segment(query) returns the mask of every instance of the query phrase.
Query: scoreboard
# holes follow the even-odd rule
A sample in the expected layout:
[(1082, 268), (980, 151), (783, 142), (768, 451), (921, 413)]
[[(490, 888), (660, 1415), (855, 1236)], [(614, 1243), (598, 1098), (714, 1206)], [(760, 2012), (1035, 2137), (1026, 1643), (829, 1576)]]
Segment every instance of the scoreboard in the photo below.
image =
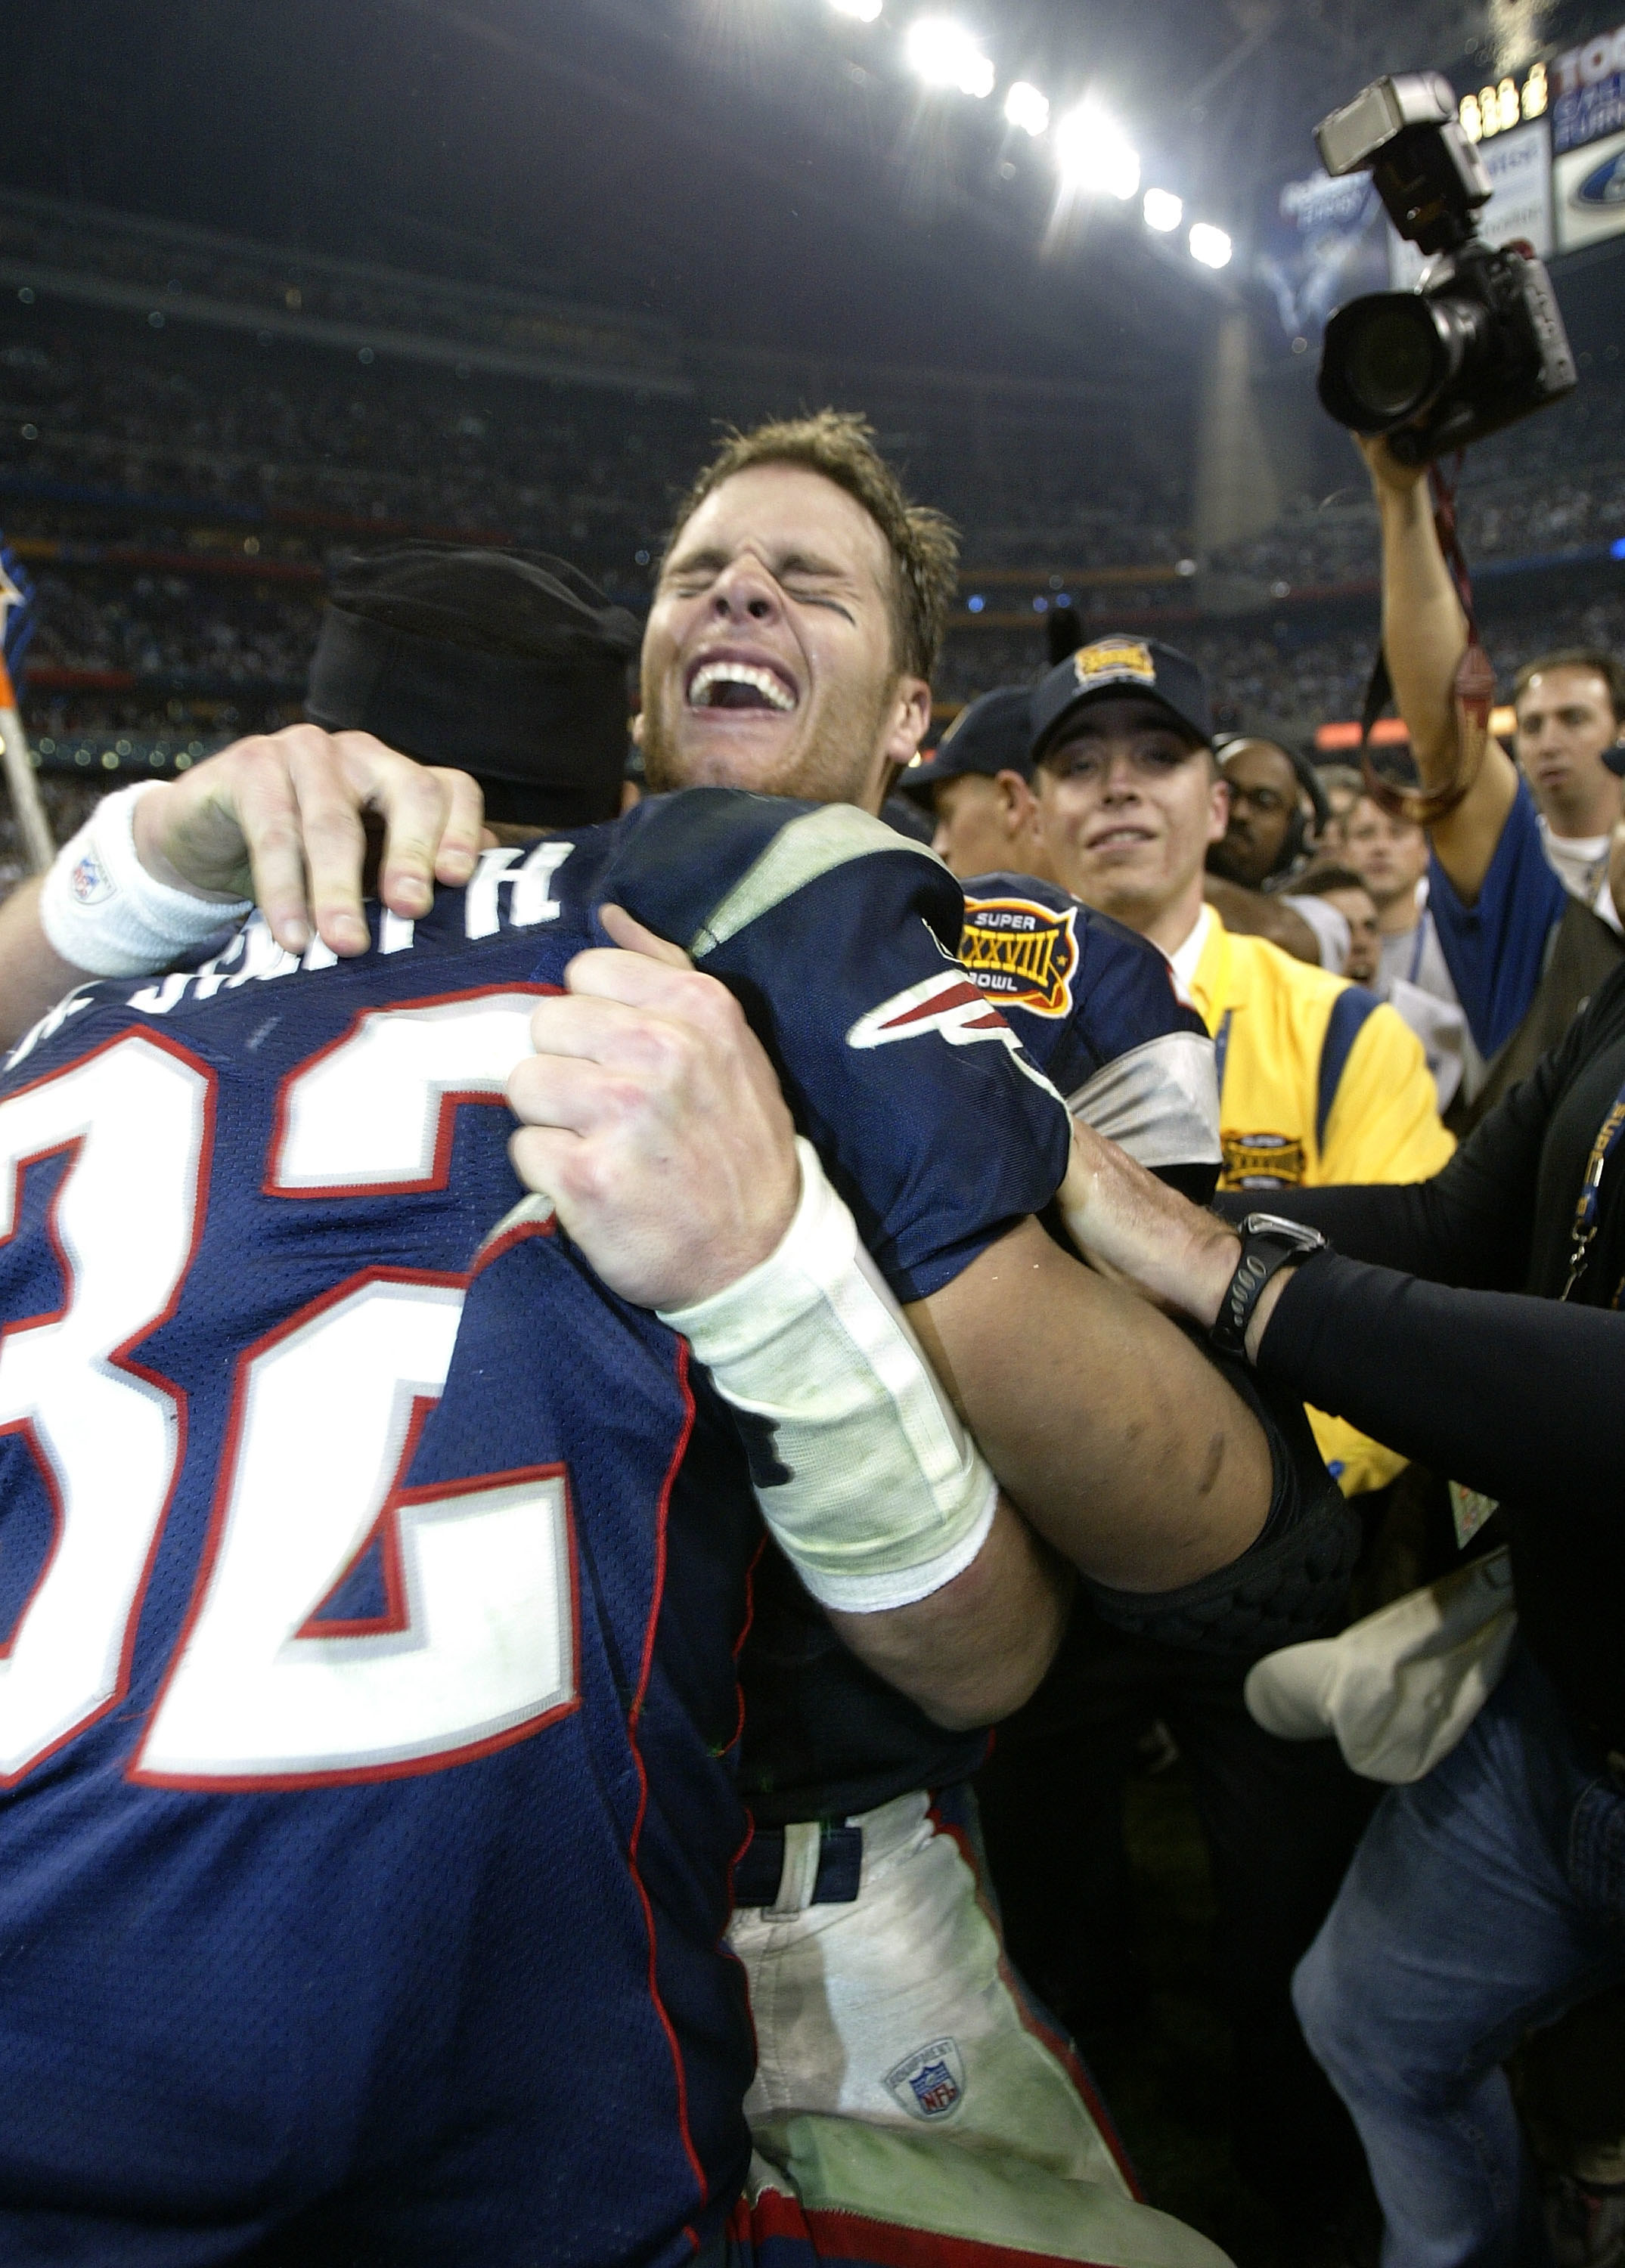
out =
[(1550, 65), (1553, 199), (1557, 227), (1557, 250), (1569, 250), (1625, 231), (1625, 24), (1556, 57)]
[[(1625, 233), (1625, 28), (1624, 25), (1459, 94), (1459, 116), (1463, 131), (1476, 146), (1492, 185), (1492, 198), (1478, 215), (1479, 232), (1493, 246), (1521, 239), (1545, 260)], [(1262, 217), (1254, 272), (1274, 297), (1283, 328), (1301, 352), (1318, 338), (1332, 309), (1364, 291), (1413, 286), (1425, 262), (1388, 223), (1369, 174), (1328, 178), (1321, 172), (1272, 191), (1273, 210)]]
[[(1496, 196), (1485, 212), (1481, 231), (1493, 243), (1526, 236), (1543, 256), (1563, 253), (1625, 231), (1625, 24), (1528, 67), (1521, 79), (1507, 77), (1462, 95), (1459, 112), (1464, 133), (1475, 143), (1496, 185)], [(1517, 219), (1546, 220), (1544, 242), (1538, 226), (1518, 226)], [(1503, 208), (1504, 202), (1521, 206), (1516, 217)]]

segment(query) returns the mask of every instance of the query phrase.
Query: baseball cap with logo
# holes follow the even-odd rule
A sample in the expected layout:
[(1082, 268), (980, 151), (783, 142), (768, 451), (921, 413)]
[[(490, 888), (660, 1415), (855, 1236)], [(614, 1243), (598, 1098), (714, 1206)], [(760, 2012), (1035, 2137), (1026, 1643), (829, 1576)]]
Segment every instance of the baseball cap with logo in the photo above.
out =
[(1188, 657), (1159, 641), (1116, 632), (1083, 645), (1045, 676), (1031, 694), (1033, 762), (1039, 763), (1079, 713), (1096, 700), (1138, 694), (1167, 710), (1175, 722), (1204, 745), (1212, 743), (1213, 727), (1207, 683), (1200, 667)]
[(1008, 769), (1030, 780), (1032, 768), (1029, 749), (1031, 734), (1030, 691), (1026, 687), (1005, 687), (990, 691), (967, 705), (950, 724), (933, 754), (903, 770), (897, 784), (906, 793), (925, 801), (936, 784), (971, 772), (992, 777)]

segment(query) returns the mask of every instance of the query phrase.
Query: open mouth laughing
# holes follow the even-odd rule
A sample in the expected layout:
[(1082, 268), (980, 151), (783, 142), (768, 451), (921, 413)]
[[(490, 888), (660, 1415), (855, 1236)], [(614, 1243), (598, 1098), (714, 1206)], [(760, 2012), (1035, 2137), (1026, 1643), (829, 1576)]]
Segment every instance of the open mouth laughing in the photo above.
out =
[(799, 692), (787, 674), (773, 665), (730, 656), (714, 654), (701, 658), (690, 670), (686, 686), (686, 703), (690, 710), (741, 711), (784, 715), (793, 713), (799, 705)]

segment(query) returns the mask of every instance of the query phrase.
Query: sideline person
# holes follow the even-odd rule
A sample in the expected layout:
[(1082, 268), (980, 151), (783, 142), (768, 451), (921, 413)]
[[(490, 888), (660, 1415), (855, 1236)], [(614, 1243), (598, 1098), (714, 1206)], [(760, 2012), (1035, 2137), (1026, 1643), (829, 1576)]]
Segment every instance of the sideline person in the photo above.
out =
[[(1223, 1986), (1237, 2049), (1232, 2146), (1237, 2168), (1297, 2222), (1335, 2215), (1358, 2167), (1352, 2136), (1304, 2050), (1289, 2000), (1290, 1971), (1318, 1927), (1363, 1822), (1366, 1800), (1334, 1756), (1285, 1752), (1251, 1723), (1241, 1694), (1249, 1656), (1241, 1633), (1228, 1660), (1105, 1628), (1081, 1609), (1055, 1668), (1029, 1706), (1004, 1727), (980, 1788), (991, 1860), (1016, 1955), (1078, 2020), (1107, 1994), (1134, 1989), (1121, 1793), (1134, 1737), (1151, 1716), (1163, 1717), (1191, 1760), (1220, 1904)], [(1204, 854), (1225, 826), (1226, 790), (1215, 762), (1205, 682), (1193, 662), (1158, 642), (1119, 635), (1094, 641), (1049, 674), (1033, 694), (1035, 782), (1050, 865), (1067, 890), (1158, 945), (1215, 1036), (1220, 1057), (1222, 1187), (1259, 1192), (1348, 1174), (1412, 1179), (1451, 1155), (1419, 1043), (1372, 996), (1252, 938), (1233, 938), (1204, 897)], [(1349, 1494), (1383, 1485), (1404, 1460), (1333, 1414), (1311, 1411), (1317, 1441)]]
[(1431, 911), (1429, 839), (1422, 826), (1388, 812), (1369, 794), (1355, 802), (1343, 824), (1344, 855), (1360, 875), (1378, 908), (1380, 939), (1380, 966), (1371, 989), (1392, 1005), (1422, 1042), (1437, 1086), (1440, 1114), (1447, 1111), (1459, 1094), (1469, 1104), (1484, 1085), (1485, 1064), (1473, 1040)]
[[(1295, 1990), (1308, 2038), (1358, 2124), (1388, 2227), (1385, 2259), (1467, 2264), (1545, 2257), (1536, 2181), (1502, 2063), (1521, 2037), (1624, 1973), (1625, 1683), (1618, 1631), (1625, 1595), (1620, 1473), (1625, 1469), (1625, 1197), (1621, 1136), (1625, 1077), (1625, 969), (1610, 977), (1535, 1071), (1493, 1109), (1442, 1173), (1414, 1187), (1303, 1189), (1271, 1197), (1268, 1210), (1332, 1240), (1327, 1251), (1296, 1249), (1259, 1221), (1250, 1226), (1256, 1301), (1232, 1319), (1259, 1372), (1325, 1403), (1496, 1505), (1509, 1534), (1519, 1624), (1518, 1655), (1462, 1740), (1422, 1780), (1385, 1795), (1325, 1928), (1300, 1969)], [(1061, 1203), (1073, 1238), (1094, 1263), (1208, 1329), (1231, 1294), (1242, 1248), (1233, 1229), (1181, 1201), (1082, 1129)], [(1615, 846), (1614, 880), (1625, 888), (1625, 858)]]
[(1350, 866), (1328, 858), (1313, 863), (1296, 880), (1297, 895), (1320, 896), (1342, 914), (1348, 931), (1348, 947), (1340, 973), (1352, 982), (1374, 990), (1380, 976), (1380, 939), (1378, 909), (1359, 874)]
[[(1216, 906), (1232, 931), (1266, 936), (1282, 949), (1341, 975), (1348, 946), (1341, 921), (1323, 900), (1296, 893), (1295, 878), (1309, 864), (1329, 811), (1312, 767), (1279, 743), (1251, 733), (1215, 738), (1215, 753), (1228, 789), (1226, 833), (1208, 849), (1208, 902)], [(1315, 949), (1304, 951), (1296, 924), (1307, 926)], [(1269, 917), (1260, 910), (1263, 901), (1270, 902)]]
[[(1510, 1042), (1531, 1012), (1554, 952), (1554, 931), (1592, 928), (1569, 915), (1571, 902), (1617, 932), (1620, 924), (1607, 876), (1610, 835), (1621, 815), (1619, 766), (1625, 762), (1625, 666), (1601, 649), (1564, 648), (1533, 659), (1518, 671), (1512, 692), (1518, 724), (1518, 762), (1489, 734), (1476, 775), (1458, 803), (1432, 821), (1429, 912), (1476, 1049), (1487, 1064)], [(1362, 441), (1382, 523), (1383, 650), (1424, 792), (1450, 787), (1459, 767), (1454, 681), (1468, 642), (1467, 622), (1438, 542), (1423, 468), (1401, 467), (1382, 440)], [(1543, 1017), (1544, 1045), (1557, 1038), (1584, 996), (1609, 972), (1613, 948), (1602, 939), (1571, 941), (1572, 980)]]
[(899, 790), (934, 817), (932, 847), (960, 880), (1001, 871), (1048, 879), (1036, 826), (1037, 808), (1031, 788), (1030, 729), (1028, 688), (1007, 686), (983, 695), (962, 710), (929, 755), (912, 762), (898, 776)]
[[(1116, 636), (1096, 641), (1048, 675), (1033, 695), (1035, 777), (1043, 836), (1052, 869), (1067, 889), (1157, 944), (1215, 1037), (1219, 1060), (1222, 1189), (1258, 1190), (1336, 1182), (1413, 1181), (1437, 1169), (1451, 1153), (1420, 1044), (1394, 1012), (1365, 991), (1282, 954), (1260, 938), (1234, 936), (1203, 894), (1204, 855), (1226, 826), (1227, 791), (1214, 758), (1207, 683), (1194, 662), (1157, 641)], [(1401, 1462), (1333, 1420), (1316, 1418), (1317, 1440), (1349, 1493), (1383, 1485)]]

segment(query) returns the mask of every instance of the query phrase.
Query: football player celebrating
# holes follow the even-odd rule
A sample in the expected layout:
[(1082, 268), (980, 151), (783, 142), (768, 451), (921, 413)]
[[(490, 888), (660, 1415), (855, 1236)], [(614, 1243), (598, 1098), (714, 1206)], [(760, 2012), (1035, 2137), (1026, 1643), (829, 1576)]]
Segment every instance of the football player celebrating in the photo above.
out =
[[(1271, 1490), (1264, 1445), (1213, 1374), (1178, 1340), (1149, 1349), (1141, 1335), (1150, 1318), (1100, 1305), (1100, 1288), (1062, 1259), (1030, 1223), (980, 1249), (957, 1253), (949, 1279), (931, 1289), (916, 1270), (891, 1279), (905, 1297), (927, 1290), (916, 1318), (939, 1348), (975, 1423), (997, 1435), (1017, 1493), (1089, 1574), (1125, 1591), (1164, 1590), (1194, 1581), (1198, 1594), (1178, 1602), (1180, 1613), (1222, 1612), (1223, 1594), (1203, 1583), (1254, 1537)], [(674, 548), (646, 649), (646, 748), (661, 762), (662, 721), (676, 777), (740, 777), (876, 801), (896, 743), (906, 744), (925, 697), (899, 663), (927, 644), (931, 607), (911, 644), (904, 596), (911, 563), (868, 502), (824, 464), (772, 457), (723, 471)], [(735, 815), (723, 827), (710, 798), (665, 806), (638, 893), (617, 883), (617, 894), (662, 933), (692, 947), (752, 1005), (785, 1071), (780, 1016), (798, 1028), (834, 1015), (851, 1042), (838, 1060), (843, 1079), (856, 1062), (870, 1073), (898, 1047), (905, 1064), (927, 1051), (957, 1066), (996, 1053), (1042, 1095), (1010, 1045), (1010, 1031), (950, 967), (936, 945), (927, 972), (877, 999), (875, 916), (852, 895), (879, 853), (852, 810), (809, 814), (784, 828), (782, 811), (754, 805), (751, 827)], [(935, 2051), (889, 2055), (890, 2067), (857, 2073), (851, 2100), (822, 2095), (816, 2071), (794, 2072), (774, 2111), (857, 2110), (912, 2139), (933, 2119), (943, 2132), (981, 2139), (985, 2132), (1027, 2161), (1009, 2170), (1008, 2220), (987, 2234), (1030, 2237), (1045, 2190), (1034, 2161), (1075, 2176), (1104, 2155), (1097, 2136), (1077, 2112), (1058, 2109), (1064, 2066), (1040, 2043), (1023, 2063), (1011, 2046), (1033, 2038), (997, 1975), (997, 1948), (985, 1923), (969, 1935), (958, 1927), (974, 1904), (974, 1881), (949, 1820), (927, 1820), (911, 1792), (939, 1779), (934, 1771), (897, 1778), (914, 1816), (863, 1822), (843, 1852), (868, 1839), (871, 1874), (904, 1879), (888, 1927), (867, 1928), (868, 1957), (891, 1970), (887, 2024), (897, 2045)], [(515, 1091), (527, 1110), (558, 1130), (565, 1152), (550, 1159), (545, 1176), (567, 1219), (573, 1192), (560, 1185), (575, 1143), (588, 1152), (619, 1122), (629, 1159), (638, 1143), (625, 1131), (670, 1115), (650, 1073), (668, 1061), (669, 1035), (642, 986), (673, 980), (646, 961), (595, 958), (593, 984), (545, 1005), (536, 1030), (543, 1056)], [(831, 1116), (811, 1086), (791, 1080), (796, 1114), (820, 1141), (843, 1137), (850, 1146), (846, 1162), (831, 1152), (831, 1171), (879, 1173), (879, 1199), (850, 1182), (867, 1235), (890, 1273), (896, 1268), (895, 1233), (887, 1226), (900, 1201), (917, 1203), (927, 1188), (888, 1178), (882, 1161), (900, 1132), (899, 1111), (923, 1138), (929, 1120), (954, 1186), (986, 1180), (986, 1124), (961, 1116), (970, 1091), (938, 1088), (923, 1065), (910, 1080), (905, 1099), (883, 1077), (862, 1111), (846, 1103)], [(522, 866), (516, 853), (487, 864), (469, 900), (477, 930), (491, 904), (546, 909), (539, 917), (558, 918), (553, 876), (585, 876), (584, 843), (547, 843)], [(1061, 952), (1038, 998), (1008, 998), (1012, 1014), (1058, 1051), (1050, 1059), (1070, 1092), (1087, 1090), (1096, 1080)], [(782, 1920), (831, 1921), (817, 1907), (841, 1903), (816, 1835), (779, 1835), (784, 1856), (764, 1905), (782, 1906)], [(962, 1985), (949, 2011), (955, 2036), (905, 2036), (931, 2002), (921, 1981), (940, 1970), (944, 1948)], [(1136, 1040), (1191, 1042), (1159, 974), (1162, 1027), (1135, 1026), (1132, 1006), (1144, 972), (1117, 969), (1126, 1017)], [(1082, 962), (1076, 910), (1067, 900), (1047, 908), (1028, 884), (1013, 896), (1025, 919), (1047, 912), (1051, 943)], [(918, 1688), (940, 1720), (984, 1722), (1008, 1698), (985, 1683), (971, 1699)], [(986, 1580), (1004, 1524), (997, 1518), (961, 1572), (927, 1594), (938, 1614), (954, 1605), (956, 1585)], [(259, 965), (283, 967), (262, 931), (242, 949), (240, 961), (197, 979), (199, 986), (249, 981)], [(908, 1662), (888, 1663), (896, 1609), (871, 1609), (862, 1651), (908, 1685)], [(809, 1589), (841, 1616), (843, 1633), (856, 1616), (793, 1550), (786, 1555), (798, 1598)], [(883, 1723), (861, 1763), (871, 1781), (900, 1768), (896, 1722)], [(585, 1129), (570, 1120), (588, 1090), (580, 1086), (581, 1064), (613, 1073), (600, 1080), (593, 1108), (614, 1105), (604, 1124)], [(725, 925), (711, 908), (697, 924), (697, 892), (732, 875), (735, 886)], [(864, 1958), (864, 1928), (878, 1908), (846, 1896), (860, 1930), (846, 1932), (846, 1959)], [(324, 944), (305, 956), (315, 964), (343, 939), (331, 903), (317, 909)], [(861, 1747), (861, 1714), (875, 1697), (859, 1694), (834, 1734)], [(743, 1037), (713, 1017), (701, 1029), (706, 1049), (726, 1052)], [(1111, 985), (1092, 980), (1111, 967), (1097, 949), (1088, 973), (1097, 1024)], [(1057, 1440), (1053, 1420), (1059, 1406), (1075, 1406), (1086, 1423), (1070, 1440)], [(1279, 1490), (1271, 1544), (1278, 1546), (1298, 1508)], [(902, 1764), (919, 1766), (923, 1716), (902, 1741)], [(752, 526), (717, 527), (742, 492)], [(1010, 899), (983, 924), (1008, 943)], [(920, 2212), (964, 2210), (942, 2201), (939, 2174)], [(863, 2167), (848, 2162), (846, 2198), (863, 2195)], [(601, 1177), (604, 1190), (632, 1190), (637, 1174)], [(595, 1052), (605, 1032), (623, 1052), (606, 1064)], [(1100, 924), (1081, 941), (1099, 949), (1114, 933)], [(400, 938), (403, 911), (378, 934), (385, 946)], [(885, 837), (886, 857), (915, 860), (895, 837)], [(957, 928), (957, 909), (935, 917), (939, 933)], [(772, 983), (757, 962), (772, 940)], [(577, 1084), (561, 1099), (558, 1064)], [(1163, 1086), (1192, 1115), (1177, 1080)], [(1093, 2257), (1112, 2257), (1092, 2231)], [(701, 1332), (693, 1336), (723, 1375)], [(868, 1009), (849, 1017), (851, 1005), (868, 998)]]
[[(980, 1040), (849, 1045), (854, 1027), (941, 984), (959, 893), (934, 860), (864, 817), (711, 792), (484, 864), (416, 924), (380, 910), (366, 958), (284, 952), (257, 922), (192, 972), (92, 984), (17, 1049), (0, 1098), (6, 1653), (0, 1697), (8, 1849), (0, 1920), (14, 1957), (0, 2032), (11, 2112), (0, 2148), (0, 2236), (72, 2258), (680, 2261), (719, 2241), (746, 2171), (750, 2041), (737, 1968), (721, 1952), (728, 1863), (745, 1831), (727, 1761), (757, 1513), (729, 1405), (737, 1407), (781, 1548), (853, 1644), (951, 1725), (996, 1715), (1039, 1673), (1060, 1623), (1059, 1586), (918, 1358), (895, 1300), (921, 1314), (975, 1270), (986, 1326), (1060, 1292), (1063, 1336), (1104, 1290), (1024, 1221), (1065, 1166), (1067, 1114), (977, 994)], [(1270, 1493), (1257, 1427), (1169, 1324), (1125, 1297), (1119, 1325), (1141, 1336), (1142, 1413), (1167, 1437), (1151, 1481), (1107, 1438), (1083, 1457), (1086, 1521), (1137, 1525), (1134, 1572), (1177, 1581), (1245, 1545)], [(106, 805), (47, 884), (48, 920), (82, 967), (109, 904), (144, 919), (124, 806)], [(581, 949), (625, 930), (609, 903), (692, 941), (766, 1016), (777, 1067), (864, 1215), (879, 1274), (725, 988), (647, 956)], [(567, 1233), (521, 1193), (497, 1101), (521, 1065), (543, 1078), (555, 1131), (528, 1134)], [(1086, 2239), (1099, 2257), (1211, 2257), (1199, 2242), (1104, 2194)], [(1030, 2233), (1079, 2191), (1033, 2172)], [(1128, 1356), (1095, 1318), (1096, 1357), (1126, 1391)], [(1193, 1544), (1187, 1514), (1207, 1480), (1215, 1534)], [(939, 1331), (948, 1359), (970, 1338), (949, 1299)], [(809, 998), (807, 946), (825, 947), (822, 1005)], [(545, 1059), (528, 1055), (536, 1005), (550, 1008)]]

